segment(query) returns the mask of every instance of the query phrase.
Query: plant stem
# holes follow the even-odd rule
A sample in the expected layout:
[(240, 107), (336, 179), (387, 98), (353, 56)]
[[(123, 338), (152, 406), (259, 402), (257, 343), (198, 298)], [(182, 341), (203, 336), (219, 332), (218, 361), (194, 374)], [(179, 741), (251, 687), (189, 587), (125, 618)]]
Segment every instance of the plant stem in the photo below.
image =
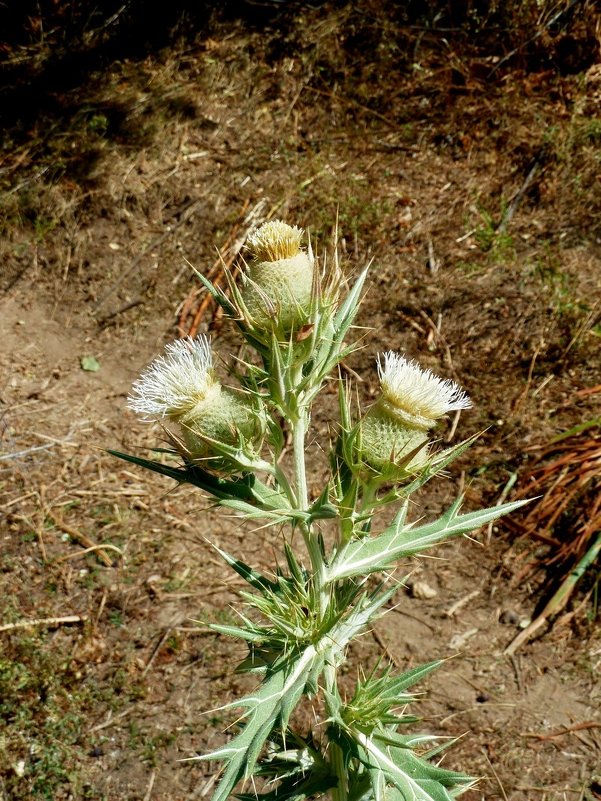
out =
[[(332, 801), (347, 801), (348, 797), (348, 779), (344, 759), (344, 755), (339, 745), (330, 739), (328, 743), (328, 753), (331, 772), (337, 777), (337, 785), (331, 789)], [(324, 673), (326, 685), (328, 692), (333, 695), (338, 695), (336, 676), (336, 666), (327, 663)]]
[[(293, 444), (296, 486), (297, 505), (300, 510), (306, 511), (309, 506), (308, 489), (306, 475), (305, 448), (305, 440), (308, 423), (308, 415), (302, 407), (292, 421)], [(301, 529), (311, 562), (314, 585), (319, 602), (321, 615), (323, 615), (327, 607), (327, 593), (325, 588), (324, 573), (325, 566), (320, 544), (309, 524), (301, 524)]]
[(297, 501), (300, 509), (305, 511), (308, 507), (308, 491), (306, 475), (305, 454), (305, 439), (307, 428), (307, 414), (302, 408), (292, 424), (294, 460), (296, 481)]
[[(296, 484), (296, 493), (298, 508), (306, 511), (309, 506), (308, 490), (306, 474), (305, 442), (308, 425), (308, 412), (302, 406), (291, 420)], [(313, 584), (319, 604), (321, 617), (325, 615), (328, 603), (328, 594), (325, 584), (325, 563), (319, 542), (310, 525), (304, 524), (301, 527), (312, 565)], [(348, 801), (348, 782), (345, 768), (343, 752), (337, 744), (330, 740), (328, 747), (330, 769), (337, 778), (337, 784), (332, 790), (332, 801)], [(330, 664), (325, 666), (325, 679), (328, 692), (338, 695), (335, 666)]]

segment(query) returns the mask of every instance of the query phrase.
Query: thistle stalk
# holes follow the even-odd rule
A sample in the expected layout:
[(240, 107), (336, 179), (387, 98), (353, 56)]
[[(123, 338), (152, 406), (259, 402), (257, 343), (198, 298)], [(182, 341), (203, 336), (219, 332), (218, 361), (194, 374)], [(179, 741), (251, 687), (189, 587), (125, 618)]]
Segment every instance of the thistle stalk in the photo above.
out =
[[(308, 419), (308, 412), (302, 406), (291, 422), (296, 486), (297, 504), (298, 511), (307, 511), (309, 504), (308, 488), (306, 470), (306, 438)], [(319, 612), (322, 617), (325, 613), (328, 601), (327, 592), (324, 579), (325, 571), (324, 560), (320, 544), (311, 525), (302, 523), (301, 530), (308, 551), (312, 569), (312, 580), (315, 593), (319, 601)]]
[[(395, 677), (387, 664), (357, 681), (354, 694), (348, 702), (338, 690), (338, 672), (351, 642), (368, 627), (395, 592), (383, 588), (397, 564), (449, 538), (475, 530), (523, 504), (519, 501), (460, 515), (461, 497), (437, 520), (420, 524), (407, 521), (410, 494), (446, 468), (473, 440), (439, 454), (430, 452), (429, 430), (449, 411), (470, 408), (469, 398), (453, 381), (441, 379), (399, 354), (388, 352), (378, 360), (381, 395), (364, 414), (353, 415), (346, 388), (341, 389), (339, 437), (330, 454), (332, 472), (318, 498), (310, 499), (307, 475), (307, 441), (313, 404), (325, 382), (355, 346), (345, 343), (360, 303), (366, 269), (342, 299), (339, 270), (322, 291), (311, 248), (301, 250), (302, 230), (276, 220), (260, 227), (247, 241), (252, 258), (240, 289), (230, 280), (232, 300), (201, 278), (257, 355), (244, 363), (239, 388), (222, 385), (214, 367), (211, 346), (206, 337), (172, 343), (134, 385), (129, 408), (170, 428), (177, 465), (116, 453), (121, 458), (202, 490), (218, 504), (246, 518), (301, 532), (311, 565), (307, 571), (294, 552), (292, 538), (284, 537), (285, 570), (279, 565), (265, 574), (215, 546), (222, 558), (250, 587), (243, 597), (255, 614), (240, 615), (241, 625), (211, 625), (218, 633), (243, 639), (250, 651), (238, 669), (260, 676), (260, 684), (251, 694), (229, 704), (242, 710), (240, 731), (225, 746), (195, 759), (224, 761), (225, 768), (211, 801), (229, 801), (240, 782), (259, 776), (265, 779), (261, 801), (307, 801), (329, 792), (332, 800), (450, 801), (470, 786), (470, 778), (429, 761), (441, 748), (424, 749), (431, 736), (403, 733), (416, 720), (400, 712), (414, 698), (406, 691), (438, 664), (421, 665)], [(289, 721), (305, 696), (328, 724), (324, 732), (294, 732)], [(327, 552), (320, 526), (327, 518), (338, 525), (339, 541)], [(372, 532), (373, 513), (400, 502), (381, 532)], [(292, 466), (279, 462), (288, 430), (292, 436)], [(380, 581), (366, 581), (373, 573)]]
[[(339, 745), (330, 738), (329, 739), (327, 750), (330, 768), (337, 781), (335, 786), (331, 789), (332, 801), (347, 801), (348, 797), (348, 773), (343, 752)], [(326, 664), (324, 674), (326, 690), (329, 696), (334, 697), (339, 701), (339, 693), (337, 685), (335, 664)]]
[(307, 430), (307, 414), (302, 408), (299, 413), (292, 423), (292, 435), (296, 486), (298, 502), (298, 509), (305, 510), (309, 507), (307, 478), (306, 473), (305, 442)]

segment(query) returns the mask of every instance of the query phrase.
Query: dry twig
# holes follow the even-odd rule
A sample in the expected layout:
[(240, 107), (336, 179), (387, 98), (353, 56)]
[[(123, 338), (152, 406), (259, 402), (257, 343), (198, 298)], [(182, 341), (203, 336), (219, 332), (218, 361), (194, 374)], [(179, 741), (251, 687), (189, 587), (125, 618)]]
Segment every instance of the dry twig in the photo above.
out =
[(86, 616), (74, 615), (68, 615), (68, 616), (34, 619), (17, 622), (0, 626), (0, 632), (10, 631), (23, 628), (36, 627), (44, 627), (51, 628), (63, 625), (68, 625), (78, 623), (83, 623), (87, 618)]

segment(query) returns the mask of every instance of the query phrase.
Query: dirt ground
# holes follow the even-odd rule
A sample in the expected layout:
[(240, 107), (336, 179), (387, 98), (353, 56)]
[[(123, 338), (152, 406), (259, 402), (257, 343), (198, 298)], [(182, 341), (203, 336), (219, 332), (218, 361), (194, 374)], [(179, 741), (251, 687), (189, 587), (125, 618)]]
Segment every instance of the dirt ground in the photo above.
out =
[[(539, 447), (575, 425), (599, 419), (601, 310), (601, 64), (595, 4), (578, 3), (553, 24), (537, 4), (538, 26), (520, 50), (484, 27), (475, 39), (446, 20), (403, 18), (396, 4), (261, 5), (260, 15), (215, 15), (165, 48), (127, 53), (42, 90), (33, 106), (19, 105), (44, 69), (2, 91), (7, 121), (1, 158), (0, 391), (0, 508), (4, 516), (0, 598), (0, 800), (180, 801), (209, 798), (216, 766), (183, 761), (221, 742), (229, 719), (215, 709), (241, 692), (249, 680), (232, 673), (240, 652), (236, 644), (208, 632), (206, 622), (231, 620), (238, 584), (218, 560), (207, 538), (260, 568), (281, 553), (281, 533), (254, 529), (210, 509), (199, 493), (119, 462), (105, 448), (145, 454), (160, 435), (125, 409), (131, 383), (167, 341), (196, 327), (209, 332), (224, 357), (236, 350), (233, 333), (204, 301), (190, 267), (217, 275), (217, 249), (232, 262), (251, 228), (273, 216), (309, 228), (318, 253), (326, 247), (338, 215), (342, 261), (351, 276), (372, 260), (371, 279), (359, 322), (370, 330), (350, 365), (365, 404), (376, 394), (375, 353), (397, 349), (466, 387), (475, 408), (440, 428), (447, 443), (483, 431), (477, 444), (443, 482), (421, 498), (420, 514), (435, 514), (463, 488), (468, 508), (495, 504), (516, 473), (518, 488)], [(401, 669), (441, 656), (451, 657), (423, 688), (422, 729), (459, 738), (444, 764), (482, 778), (465, 800), (591, 801), (601, 797), (601, 634), (598, 623), (598, 571), (590, 568), (562, 617), (510, 657), (503, 651), (544, 600), (553, 577), (541, 567), (526, 574), (524, 565), (544, 558), (547, 545), (514, 536), (501, 524), (442, 548), (411, 566), (431, 590), (429, 599), (401, 589), (396, 604), (352, 650), (349, 672), (376, 660), (381, 650)], [(315, 419), (313, 489), (322, 487), (323, 467), (319, 447), (336, 406), (333, 386)], [(14, 61), (32, 54), (23, 44)]]

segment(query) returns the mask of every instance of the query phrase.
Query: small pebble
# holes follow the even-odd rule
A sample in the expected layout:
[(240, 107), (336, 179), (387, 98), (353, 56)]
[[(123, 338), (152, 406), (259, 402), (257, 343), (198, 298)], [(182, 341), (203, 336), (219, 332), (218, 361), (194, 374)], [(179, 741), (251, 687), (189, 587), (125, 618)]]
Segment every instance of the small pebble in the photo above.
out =
[(476, 700), (477, 703), (485, 703), (489, 701), (490, 697), (487, 693), (483, 692), (477, 695)]
[(437, 590), (435, 589), (426, 582), (422, 580), (415, 580), (411, 586), (411, 595), (415, 598), (425, 600), (433, 598), (438, 594)]

